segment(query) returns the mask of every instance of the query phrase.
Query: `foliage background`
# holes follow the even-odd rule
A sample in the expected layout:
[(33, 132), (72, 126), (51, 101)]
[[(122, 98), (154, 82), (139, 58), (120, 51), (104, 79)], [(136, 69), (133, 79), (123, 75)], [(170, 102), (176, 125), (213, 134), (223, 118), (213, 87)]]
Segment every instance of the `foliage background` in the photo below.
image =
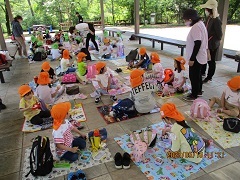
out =
[[(71, 21), (76, 23), (77, 19), (74, 12), (78, 11), (83, 16), (84, 20), (99, 21), (101, 16), (100, 11), (100, 0), (10, 0), (13, 16), (20, 15), (24, 18), (23, 24), (24, 30), (35, 24), (41, 24), (52, 25), (57, 29), (59, 22)], [(156, 13), (156, 17), (157, 23), (180, 24), (182, 23), (181, 17), (184, 10), (188, 8), (196, 8), (200, 14), (204, 16), (203, 10), (199, 8), (199, 5), (207, 1), (205, 0), (140, 0), (140, 15), (141, 23), (145, 23), (144, 19), (150, 22), (150, 13)], [(118, 24), (119, 20), (126, 20), (128, 24), (134, 24), (134, 0), (104, 0), (105, 20), (106, 24)], [(228, 15), (228, 23), (236, 23), (240, 22), (240, 0), (230, 0), (230, 5)], [(5, 0), (0, 0), (0, 22), (2, 25), (4, 32), (10, 31), (7, 19), (8, 19), (5, 6)]]

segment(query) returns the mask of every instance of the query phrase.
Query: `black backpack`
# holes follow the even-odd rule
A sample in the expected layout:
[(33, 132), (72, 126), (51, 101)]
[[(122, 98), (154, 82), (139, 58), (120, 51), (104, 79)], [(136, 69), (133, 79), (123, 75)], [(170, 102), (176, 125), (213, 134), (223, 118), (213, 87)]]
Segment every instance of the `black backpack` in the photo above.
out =
[(126, 62), (128, 62), (139, 59), (138, 48), (135, 49), (130, 51), (128, 55), (126, 57)]
[(48, 137), (44, 137), (38, 136), (34, 139), (32, 146), (32, 148), (30, 154), (30, 172), (24, 177), (27, 177), (30, 173), (34, 176), (44, 176), (48, 174), (52, 171), (53, 165), (53, 156), (51, 152), (50, 146), (50, 142)]
[(41, 61), (46, 59), (47, 57), (48, 56), (44, 53), (40, 52), (36, 52), (34, 55), (32, 60), (37, 61)]

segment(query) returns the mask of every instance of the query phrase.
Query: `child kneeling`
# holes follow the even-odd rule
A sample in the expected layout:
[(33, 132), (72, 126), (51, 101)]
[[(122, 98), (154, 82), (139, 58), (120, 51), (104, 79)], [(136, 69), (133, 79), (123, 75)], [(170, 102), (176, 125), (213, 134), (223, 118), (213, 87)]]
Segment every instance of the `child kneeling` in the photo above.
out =
[(236, 117), (240, 117), (240, 80), (240, 76), (236, 76), (227, 82), (227, 86), (223, 92), (221, 98), (215, 97), (211, 98), (211, 100), (209, 104), (209, 107), (212, 108), (216, 102), (220, 107), (221, 108), (217, 110), (218, 114), (222, 112), (229, 116)]
[[(61, 103), (54, 105), (51, 111), (51, 114), (54, 120), (53, 123), (53, 133), (52, 133), (55, 145), (56, 145), (56, 150), (57, 154), (61, 160), (66, 160), (72, 162), (76, 161), (78, 159), (78, 155), (77, 151), (80, 150), (85, 149), (86, 145), (86, 136), (82, 133), (68, 121), (69, 115), (68, 113), (72, 105), (68, 102), (63, 102), (65, 103)], [(80, 137), (74, 138), (72, 132), (70, 131), (73, 131), (81, 136), (78, 136)]]
[(141, 68), (147, 70), (148, 70), (149, 65), (150, 63), (150, 59), (148, 55), (147, 56), (146, 48), (144, 47), (142, 47), (139, 49), (140, 59), (139, 61), (134, 61), (134, 60), (129, 62), (128, 68)]

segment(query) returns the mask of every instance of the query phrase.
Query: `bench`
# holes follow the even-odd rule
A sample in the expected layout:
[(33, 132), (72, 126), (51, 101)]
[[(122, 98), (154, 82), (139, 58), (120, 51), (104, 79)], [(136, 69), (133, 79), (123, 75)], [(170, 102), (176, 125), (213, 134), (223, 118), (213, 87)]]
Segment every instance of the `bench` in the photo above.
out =
[(155, 48), (155, 42), (161, 43), (161, 50), (163, 50), (163, 45), (164, 43), (176, 46), (179, 48), (181, 48), (181, 56), (183, 56), (184, 52), (184, 48), (186, 47), (186, 43), (185, 41), (177, 40), (169, 38), (168, 38), (157, 36), (145, 34), (138, 33), (140, 34), (135, 34), (133, 35), (139, 39), (139, 44), (141, 44), (141, 39), (146, 39), (152, 41), (152, 48)]
[(3, 75), (3, 71), (10, 71), (10, 67), (12, 66), (12, 62), (10, 59), (7, 64), (3, 65), (0, 66), (0, 77), (1, 83), (5, 83), (5, 80)]
[(108, 28), (104, 28), (104, 30), (109, 32), (109, 36), (111, 36), (111, 33), (114, 38), (114, 33), (121, 32), (121, 33), (125, 33), (127, 31), (118, 30), (120, 29)]
[(227, 58), (233, 59), (237, 62), (238, 62), (237, 72), (240, 72), (240, 56), (236, 55), (236, 52), (238, 51), (233, 50), (225, 49), (224, 48), (223, 53)]

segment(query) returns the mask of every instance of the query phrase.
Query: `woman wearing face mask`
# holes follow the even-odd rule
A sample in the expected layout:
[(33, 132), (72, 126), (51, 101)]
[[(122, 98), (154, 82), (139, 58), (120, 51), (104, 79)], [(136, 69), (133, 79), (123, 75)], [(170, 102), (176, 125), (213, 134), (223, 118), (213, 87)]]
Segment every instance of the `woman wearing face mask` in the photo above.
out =
[[(215, 60), (216, 62), (216, 56), (220, 43), (222, 36), (222, 23), (219, 17), (218, 10), (217, 12), (218, 2), (215, 0), (208, 0), (206, 3), (200, 6), (201, 8), (205, 8), (205, 13), (207, 17), (206, 23), (205, 23), (208, 33), (208, 51), (209, 49), (208, 65), (209, 65), (207, 77), (203, 80), (203, 83), (207, 83), (213, 80), (212, 79), (212, 78), (215, 73), (216, 65)], [(207, 65), (207, 64), (202, 67), (202, 75), (205, 76)]]
[[(13, 35), (15, 39), (19, 45), (18, 52), (20, 57), (21, 55), (21, 58), (27, 58), (27, 53), (25, 41), (25, 38), (23, 34), (23, 30), (21, 24), (21, 23), (23, 20), (23, 18), (19, 15), (17, 15), (12, 22), (12, 29)], [(23, 54), (25, 56), (22, 56), (22, 52)]]
[(207, 57), (208, 39), (207, 30), (204, 24), (201, 19), (198, 15), (197, 11), (192, 9), (187, 9), (183, 14), (183, 20), (185, 21), (185, 25), (191, 27), (191, 29), (187, 37), (186, 46), (186, 56), (185, 58), (189, 65), (189, 77), (191, 82), (192, 90), (192, 92), (187, 96), (183, 98), (188, 101), (192, 101), (196, 99), (198, 96), (202, 95), (202, 80), (201, 71), (202, 65), (206, 64), (207, 62)]

